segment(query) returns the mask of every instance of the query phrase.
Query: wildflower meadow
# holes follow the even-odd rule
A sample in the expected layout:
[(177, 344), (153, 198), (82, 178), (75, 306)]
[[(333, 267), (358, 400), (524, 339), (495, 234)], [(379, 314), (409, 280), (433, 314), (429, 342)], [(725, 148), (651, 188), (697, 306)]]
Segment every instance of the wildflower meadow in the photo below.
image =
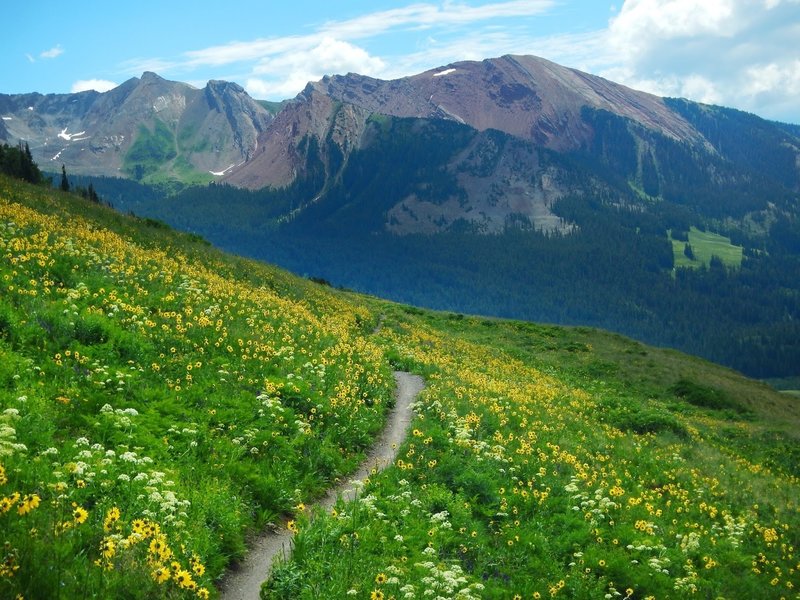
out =
[[(271, 267), (220, 253), (195, 236), (172, 231), (160, 222), (124, 215), (73, 196), (0, 177), (0, 598), (216, 598), (221, 576), (246, 554), (247, 536), (271, 526), (294, 531), (293, 552), (275, 565), (260, 594), (265, 599), (357, 598), (367, 600), (586, 598), (799, 598), (800, 409), (796, 400), (709, 363), (605, 333), (423, 311), (313, 283)], [(339, 501), (331, 511), (313, 509), (314, 501), (356, 468), (382, 426), (393, 399), (395, 369), (421, 374), (427, 385), (414, 404), (414, 418), (394, 465), (365, 479), (355, 501)]]

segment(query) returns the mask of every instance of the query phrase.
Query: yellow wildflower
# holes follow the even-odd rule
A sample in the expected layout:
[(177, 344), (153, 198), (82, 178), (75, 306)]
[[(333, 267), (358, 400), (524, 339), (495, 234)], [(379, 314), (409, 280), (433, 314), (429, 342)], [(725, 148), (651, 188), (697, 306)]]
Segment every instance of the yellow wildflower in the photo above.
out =
[(87, 520), (88, 516), (88, 512), (84, 508), (80, 506), (76, 506), (73, 512), (73, 519), (76, 524), (82, 524)]
[(24, 497), (22, 501), (18, 507), (18, 515), (24, 515), (38, 507), (40, 503), (40, 497), (36, 494), (29, 494)]

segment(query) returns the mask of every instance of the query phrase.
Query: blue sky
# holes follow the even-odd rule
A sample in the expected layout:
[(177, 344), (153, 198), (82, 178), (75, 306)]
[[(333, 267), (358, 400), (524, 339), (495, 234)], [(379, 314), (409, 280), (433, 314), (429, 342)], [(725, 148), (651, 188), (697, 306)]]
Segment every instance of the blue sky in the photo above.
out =
[(477, 60), (510, 53), (533, 54), (649, 92), (735, 107), (767, 117), (800, 124), (800, 0), (478, 0), (342, 1), (194, 0), (80, 1), (28, 0), (5, 8), (6, 25), (0, 44), (0, 93), (64, 93), (86, 89), (105, 90), (147, 70), (201, 87), (211, 78), (238, 82), (255, 98), (278, 100), (296, 95), (307, 82), (329, 74), (355, 72), (382, 78), (401, 77), (460, 60)]

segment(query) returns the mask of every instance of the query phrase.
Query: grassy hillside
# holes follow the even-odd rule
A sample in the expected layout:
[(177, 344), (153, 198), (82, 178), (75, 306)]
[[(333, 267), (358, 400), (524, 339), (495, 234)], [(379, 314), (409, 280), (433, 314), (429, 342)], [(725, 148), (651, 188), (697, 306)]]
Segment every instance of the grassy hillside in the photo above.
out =
[(274, 520), (354, 466), (380, 425), (392, 380), (383, 351), (367, 339), (371, 316), (364, 308), (272, 269), (221, 256), (193, 238), (168, 233), (157, 222), (132, 220), (71, 197), (1, 180), (0, 231), (2, 298), (0, 305), (0, 386), (2, 402), (0, 441), (2, 527), (7, 544), (0, 596), (11, 597), (18, 591), (28, 597), (153, 597), (183, 589), (204, 595), (228, 562), (242, 555), (245, 530)]
[(796, 597), (798, 524), (798, 410), (765, 386), (705, 362), (597, 331), (477, 319), (384, 306), (388, 316), (381, 334), (398, 365), (424, 374), (430, 384), (419, 406), (413, 434), (395, 467), (368, 483), (360, 502), (302, 525), (294, 558), (277, 571), (261, 596), (266, 598), (365, 597), (425, 598), (428, 588), (447, 598), (675, 598), (690, 597), (767, 598)]
[[(73, 197), (0, 178), (0, 529), (3, 538), (0, 597), (212, 598), (222, 569), (242, 555), (246, 532), (291, 518), (299, 528), (293, 558), (279, 566), (261, 594), (266, 598), (429, 598), (540, 598), (796, 597), (798, 585), (800, 411), (796, 400), (710, 363), (592, 329), (573, 329), (428, 312), (318, 286), (273, 268), (219, 253), (195, 237), (173, 232), (156, 221), (129, 218)], [(368, 481), (359, 500), (312, 519), (304, 506), (356, 464), (382, 423), (392, 392), (392, 368), (419, 372), (427, 381), (410, 434), (395, 465)]]
[(193, 130), (186, 130), (176, 133), (163, 121), (156, 119), (153, 131), (144, 125), (140, 125), (138, 135), (124, 157), (123, 170), (136, 181), (156, 185), (160, 184), (185, 185), (203, 185), (213, 181), (213, 177), (206, 173), (198, 171), (189, 161), (189, 157), (193, 151), (201, 152), (208, 151), (208, 141), (196, 148), (192, 148), (190, 144)]

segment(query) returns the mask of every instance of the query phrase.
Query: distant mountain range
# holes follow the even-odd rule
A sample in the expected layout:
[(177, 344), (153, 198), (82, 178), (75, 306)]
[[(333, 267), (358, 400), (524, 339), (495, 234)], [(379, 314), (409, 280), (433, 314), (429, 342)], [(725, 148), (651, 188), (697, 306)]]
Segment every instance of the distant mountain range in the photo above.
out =
[(27, 141), (35, 158), (42, 169), (58, 170), (63, 163), (74, 173), (125, 177), (154, 182), (172, 179), (194, 182), (210, 181), (249, 159), (257, 148), (257, 139), (270, 123), (272, 115), (237, 84), (211, 80), (203, 90), (186, 84), (168, 81), (148, 71), (139, 78), (133, 78), (105, 93), (90, 91), (73, 94), (43, 94), (0, 95), (1, 139), (14, 144), (18, 139)]
[(95, 188), (119, 208), (154, 217), (198, 233), (221, 246), (362, 291), (435, 308), (564, 323), (595, 325), (698, 354), (762, 377), (800, 374), (800, 126), (768, 121), (741, 111), (678, 99), (660, 98), (532, 56), (508, 56), (476, 62), (459, 62), (389, 82), (355, 74), (325, 77), (279, 107), (254, 101), (238, 85), (211, 81), (203, 91), (147, 73), (105, 94), (0, 96), (1, 140), (27, 139), (41, 166), (66, 164), (68, 172), (125, 177), (150, 184), (172, 180), (216, 184), (190, 188), (169, 197), (118, 180), (96, 181)]

